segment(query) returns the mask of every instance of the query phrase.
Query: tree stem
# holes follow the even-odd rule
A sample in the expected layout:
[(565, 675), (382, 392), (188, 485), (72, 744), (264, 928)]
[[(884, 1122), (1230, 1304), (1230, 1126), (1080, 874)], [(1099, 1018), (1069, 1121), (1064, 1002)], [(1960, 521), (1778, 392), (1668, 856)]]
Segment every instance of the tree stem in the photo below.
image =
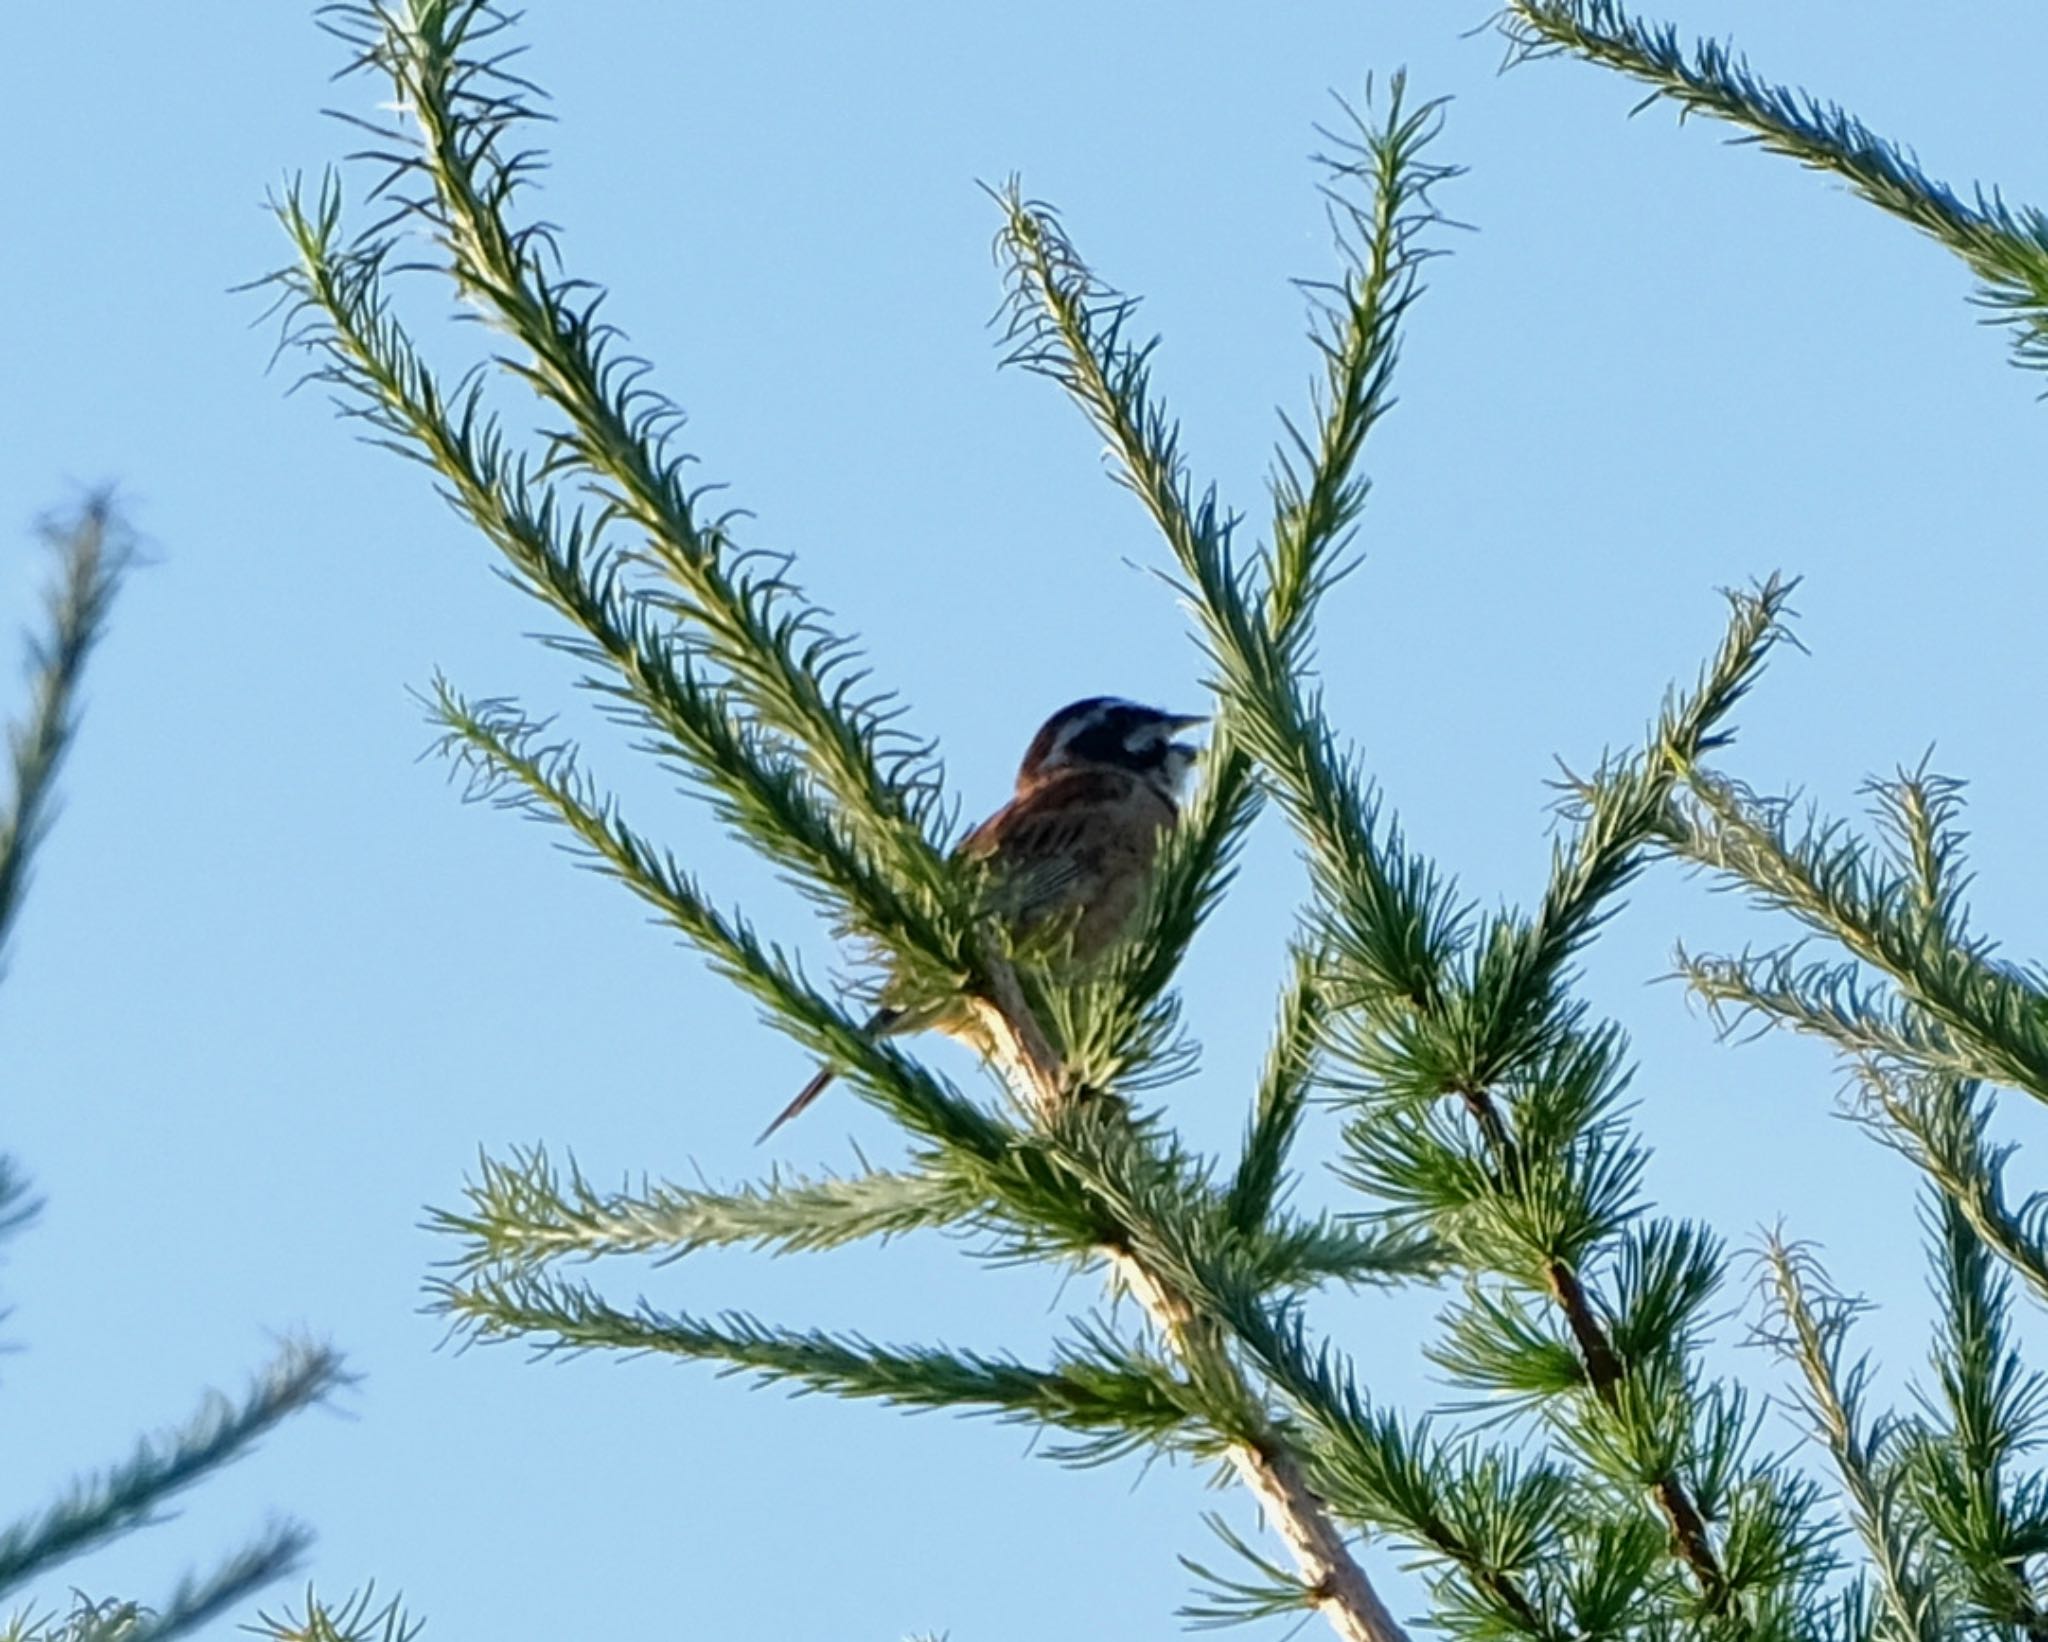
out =
[[(1275, 1433), (1260, 1442), (1234, 1441), (1227, 1450), (1227, 1459), (1288, 1548), (1313, 1605), (1344, 1642), (1409, 1642), (1407, 1634), (1379, 1597), (1324, 1504), (1309, 1485), (1297, 1456)], [(985, 969), (991, 997), (979, 1005), (996, 1064), (1008, 1085), (1042, 1120), (1054, 1114), (1068, 1093), (1065, 1072), (1024, 997), (1013, 968), (999, 956), (988, 954)], [(1218, 1326), (1128, 1249), (1102, 1249), (1115, 1275), (1181, 1357), (1197, 1353), (1214, 1362), (1222, 1353), (1202, 1350), (1201, 1337)]]

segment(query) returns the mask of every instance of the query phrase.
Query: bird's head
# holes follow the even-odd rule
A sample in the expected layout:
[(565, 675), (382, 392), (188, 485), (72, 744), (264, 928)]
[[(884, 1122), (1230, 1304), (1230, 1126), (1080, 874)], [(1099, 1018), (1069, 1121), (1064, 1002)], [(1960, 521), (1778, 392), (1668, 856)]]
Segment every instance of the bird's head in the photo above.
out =
[(1020, 791), (1055, 775), (1077, 768), (1112, 768), (1141, 776), (1171, 802), (1177, 800), (1200, 749), (1194, 744), (1174, 739), (1177, 732), (1205, 722), (1205, 716), (1172, 714), (1115, 697), (1092, 697), (1070, 704), (1052, 715), (1033, 738), (1018, 772)]

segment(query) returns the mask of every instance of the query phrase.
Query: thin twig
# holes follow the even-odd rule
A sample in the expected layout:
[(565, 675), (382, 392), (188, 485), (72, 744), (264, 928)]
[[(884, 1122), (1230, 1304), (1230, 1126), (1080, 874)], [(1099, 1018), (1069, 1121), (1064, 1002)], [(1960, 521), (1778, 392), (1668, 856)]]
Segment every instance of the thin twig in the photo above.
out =
[[(1545, 1279), (1577, 1346), (1590, 1388), (1603, 1406), (1611, 1410), (1617, 1405), (1621, 1384), (1628, 1371), (1601, 1322), (1575, 1269), (1555, 1258), (1545, 1264)], [(1651, 1494), (1671, 1531), (1673, 1547), (1695, 1576), (1712, 1613), (1725, 1612), (1729, 1596), (1727, 1581), (1698, 1508), (1676, 1475), (1668, 1471), (1650, 1483)], [(1497, 1186), (1506, 1189), (1521, 1176), (1519, 1156), (1496, 1104), (1484, 1089), (1459, 1090), (1492, 1155)]]

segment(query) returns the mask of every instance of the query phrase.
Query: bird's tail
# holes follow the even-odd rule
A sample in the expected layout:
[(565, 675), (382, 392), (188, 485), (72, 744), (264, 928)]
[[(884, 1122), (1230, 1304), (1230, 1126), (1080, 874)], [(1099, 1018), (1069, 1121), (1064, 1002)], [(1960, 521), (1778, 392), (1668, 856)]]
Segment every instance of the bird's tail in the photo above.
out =
[[(784, 1125), (799, 1115), (821, 1095), (837, 1076), (837, 1069), (829, 1064), (822, 1067), (785, 1108), (770, 1123), (757, 1138), (756, 1145), (762, 1144)], [(904, 1018), (904, 1010), (884, 1006), (876, 1011), (865, 1024), (863, 1030), (870, 1036), (884, 1034), (898, 1026)]]

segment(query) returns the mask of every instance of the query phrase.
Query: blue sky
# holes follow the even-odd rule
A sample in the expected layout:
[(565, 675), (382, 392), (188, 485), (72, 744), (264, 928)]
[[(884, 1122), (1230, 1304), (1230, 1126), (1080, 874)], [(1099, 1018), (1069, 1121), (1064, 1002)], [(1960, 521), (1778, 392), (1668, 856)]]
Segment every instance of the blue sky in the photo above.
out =
[[(196, 1497), (177, 1522), (71, 1572), (77, 1584), (147, 1597), (281, 1508), (316, 1526), (318, 1583), (402, 1590), (436, 1635), (664, 1632), (808, 1639), (946, 1630), (961, 1641), (1167, 1633), (1215, 1496), (1187, 1471), (1061, 1470), (1012, 1428), (752, 1392), (694, 1367), (450, 1351), (417, 1304), (438, 1248), (422, 1206), (452, 1203), (479, 1150), (545, 1140), (596, 1175), (734, 1179), (890, 1154), (887, 1128), (843, 1090), (760, 1152), (752, 1136), (808, 1071), (802, 1056), (539, 830), (455, 802), (411, 692), (433, 676), (585, 720), (558, 662), (524, 636), (543, 624), (413, 469), (358, 444), (292, 376), (242, 284), (284, 258), (264, 194), (350, 145), (319, 109), (370, 101), (302, 6), (198, 1), (174, 7), (20, 7), (0, 70), (10, 419), (0, 450), (0, 616), (26, 621), (42, 571), (29, 523), (82, 485), (116, 481), (150, 546), (90, 682), (88, 720), (0, 997), (9, 1096), (3, 1134), (50, 1202), (5, 1269), (10, 1507), (26, 1507), (305, 1329), (339, 1342), (365, 1380)], [(1453, 98), (1435, 158), (1470, 168), (1439, 197), (1457, 220), (1408, 331), (1396, 413), (1373, 439), (1366, 565), (1326, 606), (1327, 699), (1412, 835), (1488, 904), (1541, 887), (1553, 771), (1624, 743), (1719, 638), (1719, 588), (1780, 570), (1802, 575), (1800, 637), (1745, 708), (1730, 770), (1847, 810), (1863, 777), (1921, 757), (1970, 780), (1981, 918), (2027, 958), (2048, 906), (2038, 860), (2045, 413), (1950, 256), (1816, 177), (1635, 104), (1631, 86), (1562, 61), (1502, 74), (1482, 4), (874, 6), (534, 4), (526, 69), (556, 96), (545, 210), (691, 422), (703, 469), (866, 644), (976, 813), (999, 802), (1021, 746), (1050, 707), (1098, 690), (1199, 707), (1200, 659), (1156, 577), (1163, 556), (1055, 389), (995, 367), (989, 182), (1017, 171), (1166, 337), (1158, 369), (1199, 470), (1255, 515), (1279, 406), (1299, 407), (1311, 366), (1294, 279), (1332, 269), (1308, 155), (1332, 101), (1405, 64), (1417, 95)], [(1895, 1391), (1923, 1357), (1928, 1315), (1907, 1173), (1832, 1115), (1837, 1073), (1808, 1045), (1723, 1046), (1665, 974), (1676, 938), (1712, 950), (1781, 932), (1669, 869), (1646, 880), (1587, 965), (1587, 995), (1630, 1029), (1656, 1201), (1744, 1241), (1767, 1223), (1821, 1244), (1841, 1284), (1885, 1302), (1868, 1329)], [(1676, 16), (1914, 145), (1933, 174), (2048, 199), (2047, 18), (2014, 0), (1930, 26), (1924, 7), (1720, 3)], [(710, 1257), (621, 1279), (661, 1304), (1033, 1354), (1093, 1293), (921, 1242), (798, 1260)], [(1185, 975), (1208, 1069), (1168, 1097), (1191, 1139), (1221, 1148), (1237, 1133), (1301, 873), (1272, 818)], [(591, 761), (710, 883), (828, 971), (831, 949), (796, 901), (600, 731)], [(1446, 1395), (1419, 1358), (1432, 1300), (1334, 1303), (1324, 1314), (1377, 1396), (1417, 1409)], [(1384, 1548), (1367, 1565), (1413, 1604)]]

